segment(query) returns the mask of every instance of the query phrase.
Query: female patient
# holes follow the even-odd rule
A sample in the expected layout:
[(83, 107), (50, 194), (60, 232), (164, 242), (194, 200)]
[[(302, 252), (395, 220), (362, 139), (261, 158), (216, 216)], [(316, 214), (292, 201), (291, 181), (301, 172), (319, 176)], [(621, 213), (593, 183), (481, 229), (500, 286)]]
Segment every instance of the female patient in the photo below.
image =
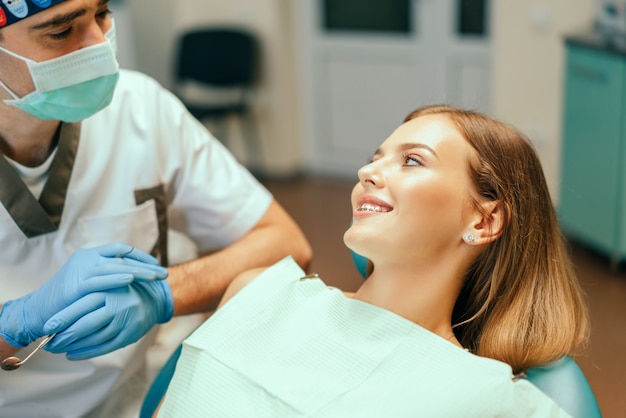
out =
[(289, 258), (263, 271), (247, 272), (232, 284), (218, 312), (185, 341), (183, 351), (159, 416), (279, 417), (304, 416), (342, 417), (351, 416), (435, 417), (558, 416), (566, 414), (529, 382), (515, 377), (526, 369), (556, 361), (585, 341), (588, 331), (587, 311), (561, 236), (538, 158), (528, 141), (517, 131), (483, 115), (446, 106), (430, 106), (413, 111), (374, 154), (372, 161), (358, 171), (359, 181), (352, 192), (353, 222), (343, 238), (348, 248), (370, 259), (370, 276), (353, 296), (327, 286), (318, 278), (310, 278)]

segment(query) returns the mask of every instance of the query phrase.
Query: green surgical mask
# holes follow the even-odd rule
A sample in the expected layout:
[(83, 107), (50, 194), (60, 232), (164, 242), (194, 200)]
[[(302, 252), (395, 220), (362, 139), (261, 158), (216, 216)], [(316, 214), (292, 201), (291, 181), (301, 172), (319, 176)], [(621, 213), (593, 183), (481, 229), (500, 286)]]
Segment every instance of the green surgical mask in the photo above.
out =
[(80, 49), (66, 55), (42, 62), (36, 62), (0, 47), (2, 51), (26, 62), (35, 87), (34, 91), (20, 98), (0, 80), (0, 85), (13, 96), (14, 100), (3, 100), (7, 104), (16, 107), (40, 119), (47, 120), (57, 120), (65, 122), (75, 122), (80, 121), (94, 114), (105, 107), (111, 102), (117, 81), (119, 77), (119, 67), (116, 56), (115, 29), (113, 25), (106, 34), (107, 42)]

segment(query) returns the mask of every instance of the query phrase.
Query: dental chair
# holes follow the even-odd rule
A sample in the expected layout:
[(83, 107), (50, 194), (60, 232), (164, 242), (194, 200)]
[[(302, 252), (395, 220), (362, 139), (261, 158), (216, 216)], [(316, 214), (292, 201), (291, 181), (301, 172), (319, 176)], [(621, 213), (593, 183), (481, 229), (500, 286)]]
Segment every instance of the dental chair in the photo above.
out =
[(582, 371), (576, 363), (571, 357), (566, 357), (557, 363), (548, 367), (537, 367), (526, 371), (526, 378), (551, 398), (565, 411), (576, 418), (601, 418), (601, 413), (593, 392)]
[[(527, 370), (525, 374), (527, 379), (551, 398), (565, 411), (575, 418), (602, 418), (598, 404), (591, 388), (581, 369), (571, 357), (566, 357), (555, 364), (545, 367), (539, 367)], [(170, 357), (155, 378), (144, 400), (139, 418), (148, 418), (152, 417), (161, 400), (164, 396), (175, 369), (177, 360), (180, 356), (182, 349), (182, 343)], [(368, 274), (367, 270), (368, 260), (352, 251), (352, 258), (359, 273), (365, 278)]]
[(168, 359), (160, 370), (151, 384), (145, 397), (141, 408), (139, 418), (152, 418), (166, 392), (175, 370), (176, 364), (182, 352), (182, 345), (181, 343)]

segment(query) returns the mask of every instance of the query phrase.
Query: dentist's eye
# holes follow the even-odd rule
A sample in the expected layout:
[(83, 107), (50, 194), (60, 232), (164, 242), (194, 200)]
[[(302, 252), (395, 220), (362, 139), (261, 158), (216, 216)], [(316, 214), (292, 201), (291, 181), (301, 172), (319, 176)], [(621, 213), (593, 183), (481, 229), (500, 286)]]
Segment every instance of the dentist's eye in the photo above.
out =
[(73, 27), (68, 27), (68, 28), (62, 31), (57, 33), (52, 33), (48, 35), (54, 40), (61, 40), (66, 38), (70, 36), (73, 32)]
[(99, 11), (96, 15), (97, 18), (100, 19), (105, 19), (108, 15), (112, 14), (112, 11), (108, 8), (104, 9), (106, 10)]

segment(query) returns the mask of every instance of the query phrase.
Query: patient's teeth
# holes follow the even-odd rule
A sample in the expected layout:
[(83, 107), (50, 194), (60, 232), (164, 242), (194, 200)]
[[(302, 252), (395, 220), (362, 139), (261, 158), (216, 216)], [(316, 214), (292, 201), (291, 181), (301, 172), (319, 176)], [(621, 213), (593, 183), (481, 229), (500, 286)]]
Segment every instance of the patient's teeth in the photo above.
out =
[(377, 205), (369, 204), (362, 204), (358, 209), (358, 211), (380, 212), (385, 212), (384, 208), (381, 207)]

